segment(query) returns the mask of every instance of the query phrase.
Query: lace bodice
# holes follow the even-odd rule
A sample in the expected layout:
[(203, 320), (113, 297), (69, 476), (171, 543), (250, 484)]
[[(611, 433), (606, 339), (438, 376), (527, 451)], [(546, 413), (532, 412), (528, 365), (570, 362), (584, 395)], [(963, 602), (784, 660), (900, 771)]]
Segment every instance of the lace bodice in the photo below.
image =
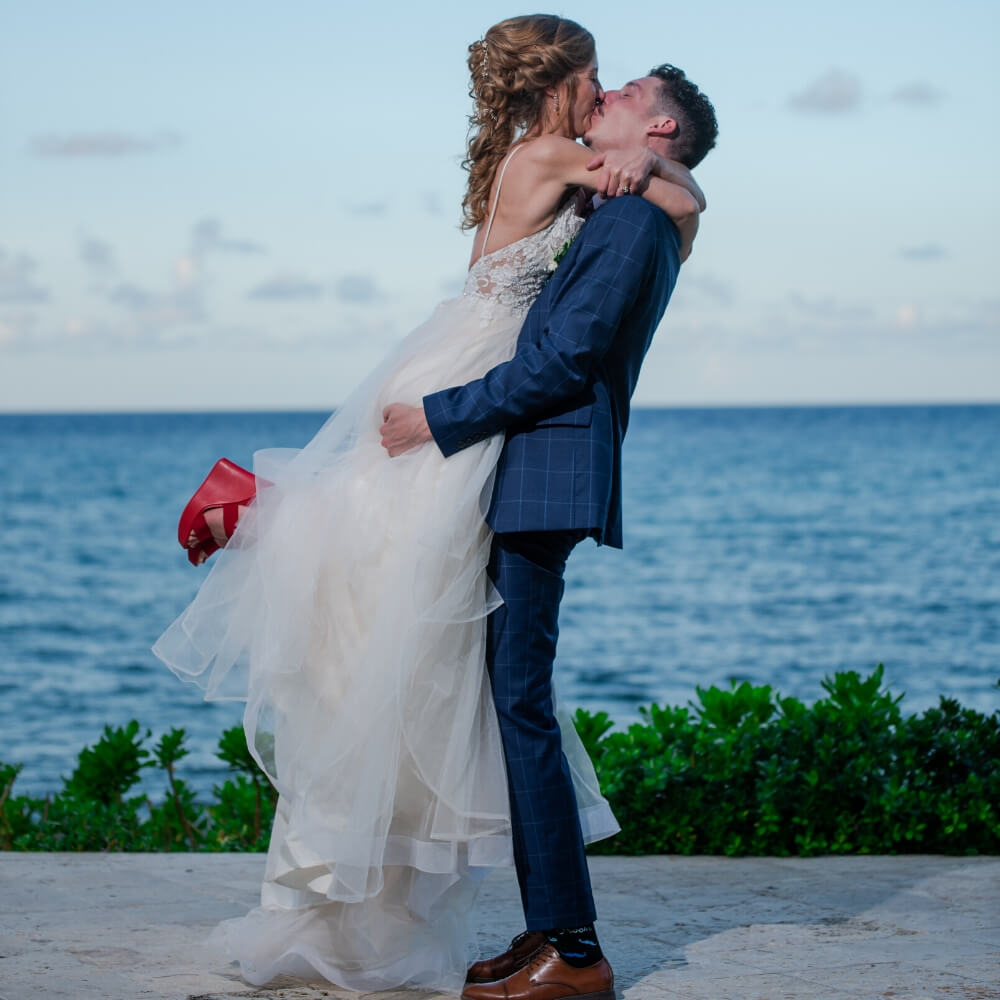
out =
[(555, 258), (566, 243), (571, 242), (579, 232), (584, 220), (576, 214), (575, 204), (572, 199), (558, 214), (548, 227), (498, 250), (480, 257), (469, 271), (463, 292), (467, 296), (480, 296), (515, 313), (526, 313), (556, 266)]

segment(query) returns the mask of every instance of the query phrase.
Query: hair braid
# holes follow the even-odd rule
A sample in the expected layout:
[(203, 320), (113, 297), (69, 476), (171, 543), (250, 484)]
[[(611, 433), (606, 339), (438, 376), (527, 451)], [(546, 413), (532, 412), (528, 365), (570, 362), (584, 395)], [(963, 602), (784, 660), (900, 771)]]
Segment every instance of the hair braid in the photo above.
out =
[(464, 203), (462, 228), (475, 228), (485, 219), (490, 192), (499, 165), (513, 144), (542, 121), (548, 89), (562, 84), (567, 87), (567, 98), (563, 103), (560, 120), (569, 115), (575, 91), (575, 73), (593, 62), (595, 50), (593, 37), (575, 22), (552, 15), (530, 15), (508, 19), (491, 27), (483, 38), (469, 45), (470, 96), (474, 99), (466, 157), (462, 166), (470, 172)]

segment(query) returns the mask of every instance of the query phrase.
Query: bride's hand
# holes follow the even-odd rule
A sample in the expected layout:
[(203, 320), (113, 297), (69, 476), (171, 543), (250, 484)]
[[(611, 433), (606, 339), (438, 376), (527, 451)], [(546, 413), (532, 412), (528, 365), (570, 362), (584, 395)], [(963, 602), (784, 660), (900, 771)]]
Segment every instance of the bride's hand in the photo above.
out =
[(605, 198), (610, 198), (624, 194), (642, 195), (647, 188), (650, 176), (655, 174), (660, 158), (651, 150), (646, 147), (635, 147), (625, 150), (612, 150), (595, 156), (587, 165), (587, 170), (601, 170), (596, 186), (596, 193)]
[(652, 177), (656, 177), (685, 189), (696, 200), (698, 211), (705, 211), (707, 200), (688, 167), (676, 161), (663, 158), (647, 147), (642, 146), (624, 150), (612, 150), (594, 157), (587, 165), (587, 169), (592, 171), (600, 169), (601, 173), (596, 189), (604, 197), (613, 197), (625, 193), (644, 194)]

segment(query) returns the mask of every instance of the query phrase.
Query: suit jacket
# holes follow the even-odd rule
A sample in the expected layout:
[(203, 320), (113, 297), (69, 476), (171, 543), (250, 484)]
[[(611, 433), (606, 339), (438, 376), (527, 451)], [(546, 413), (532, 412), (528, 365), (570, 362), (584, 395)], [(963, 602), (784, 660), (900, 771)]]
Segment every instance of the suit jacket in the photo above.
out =
[(628, 425), (631, 398), (642, 362), (672, 292), (680, 268), (678, 232), (665, 214), (640, 197), (617, 197), (598, 208), (584, 226), (526, 316), (513, 358), (475, 381), (425, 396), (422, 402), (432, 435), (445, 456), (501, 431), (506, 433), (486, 520), (496, 532), (584, 529), (602, 543), (621, 548), (621, 444)]

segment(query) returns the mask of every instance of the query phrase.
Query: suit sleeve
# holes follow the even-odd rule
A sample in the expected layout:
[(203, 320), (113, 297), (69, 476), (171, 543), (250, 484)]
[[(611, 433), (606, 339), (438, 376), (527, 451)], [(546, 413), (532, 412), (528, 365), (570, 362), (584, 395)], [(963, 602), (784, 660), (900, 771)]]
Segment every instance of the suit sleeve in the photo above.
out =
[(541, 418), (585, 388), (593, 368), (611, 345), (622, 320), (640, 292), (659, 253), (655, 210), (640, 198), (618, 198), (601, 207), (586, 224), (551, 281), (559, 283), (552, 290), (548, 323), (536, 343), (520, 342), (515, 356), (475, 381), (425, 396), (422, 403), (431, 433), (445, 457), (523, 421)]

